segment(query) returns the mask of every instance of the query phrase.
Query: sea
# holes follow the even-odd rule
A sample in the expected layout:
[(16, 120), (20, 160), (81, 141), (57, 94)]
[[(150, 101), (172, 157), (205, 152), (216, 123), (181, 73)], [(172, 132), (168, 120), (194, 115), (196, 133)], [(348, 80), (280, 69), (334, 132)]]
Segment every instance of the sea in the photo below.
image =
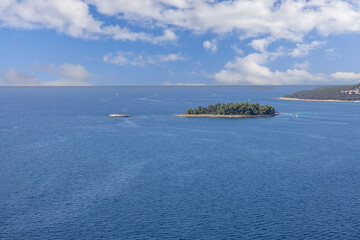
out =
[[(139, 87), (0, 87), (0, 239), (214, 239), (360, 239), (360, 103), (287, 101), (276, 98), (295, 91), (312, 89), (316, 86), (181, 86)], [(188, 109), (218, 103), (245, 102), (272, 105), (280, 115), (268, 118), (236, 119), (182, 118), (172, 116), (183, 113)], [(107, 114), (131, 114), (132, 118), (108, 118)]]

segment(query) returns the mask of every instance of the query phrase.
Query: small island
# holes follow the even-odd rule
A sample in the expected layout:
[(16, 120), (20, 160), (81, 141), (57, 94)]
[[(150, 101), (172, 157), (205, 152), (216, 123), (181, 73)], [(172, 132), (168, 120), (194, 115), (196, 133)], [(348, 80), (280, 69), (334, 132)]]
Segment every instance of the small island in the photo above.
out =
[(132, 115), (118, 114), (110, 114), (106, 116), (110, 117), (134, 117)]
[(251, 104), (244, 102), (236, 103), (222, 104), (218, 103), (214, 105), (209, 105), (206, 107), (202, 107), (200, 106), (196, 109), (188, 109), (185, 114), (175, 115), (175, 117), (181, 117), (204, 118), (244, 118), (267, 117), (271, 117), (276, 115), (275, 109), (271, 106), (265, 105), (260, 105), (257, 103)]
[(310, 101), (318, 101), (341, 102), (360, 102), (360, 84), (357, 84), (349, 86), (338, 86), (322, 88), (319, 88), (312, 90), (299, 91), (279, 98), (280, 99), (287, 100)]

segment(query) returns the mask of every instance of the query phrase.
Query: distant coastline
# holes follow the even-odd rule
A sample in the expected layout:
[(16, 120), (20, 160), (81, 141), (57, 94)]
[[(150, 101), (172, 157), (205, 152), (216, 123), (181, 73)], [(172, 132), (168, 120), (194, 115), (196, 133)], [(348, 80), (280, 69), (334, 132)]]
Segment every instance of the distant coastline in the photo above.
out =
[(268, 117), (272, 117), (278, 114), (264, 115), (227, 115), (209, 114), (181, 114), (179, 115), (172, 115), (175, 117), (180, 117), (197, 118), (251, 118)]
[(311, 101), (334, 102), (360, 102), (360, 84), (356, 84), (354, 85), (336, 86), (321, 88), (317, 88), (312, 90), (308, 90), (298, 91), (291, 94), (286, 95), (277, 99), (289, 100), (302, 101)]
[(312, 101), (329, 102), (360, 102), (359, 100), (339, 100), (323, 99), (308, 99), (292, 98), (280, 97), (276, 99), (286, 100), (301, 101)]

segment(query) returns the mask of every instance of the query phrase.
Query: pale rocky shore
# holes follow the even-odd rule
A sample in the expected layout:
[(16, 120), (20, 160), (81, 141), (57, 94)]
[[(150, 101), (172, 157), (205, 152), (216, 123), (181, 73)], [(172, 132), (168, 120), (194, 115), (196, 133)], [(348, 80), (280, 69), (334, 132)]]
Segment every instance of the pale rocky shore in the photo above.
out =
[(272, 117), (278, 114), (270, 115), (224, 115), (206, 114), (181, 114), (179, 115), (174, 115), (174, 117), (180, 117), (197, 118), (251, 118), (268, 117)]
[(109, 114), (108, 117), (135, 117), (131, 115), (121, 114)]
[(313, 99), (306, 99), (292, 98), (288, 98), (280, 97), (276, 99), (286, 100), (301, 101), (312, 101), (327, 102), (360, 102), (360, 101), (343, 100), (329, 100)]

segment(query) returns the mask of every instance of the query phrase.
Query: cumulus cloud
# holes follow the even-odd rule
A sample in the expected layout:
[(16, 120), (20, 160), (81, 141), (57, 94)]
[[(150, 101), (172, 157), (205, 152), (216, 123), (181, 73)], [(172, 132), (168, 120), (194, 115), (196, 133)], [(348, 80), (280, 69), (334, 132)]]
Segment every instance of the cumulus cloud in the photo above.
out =
[(174, 41), (177, 40), (177, 36), (172, 30), (168, 29), (167, 28), (164, 32), (164, 34), (160, 36), (154, 37), (153, 40), (150, 40), (154, 43), (158, 43), (170, 41)]
[(91, 85), (88, 79), (93, 75), (82, 66), (80, 65), (74, 65), (66, 63), (61, 65), (57, 67), (53, 64), (43, 65), (37, 63), (33, 66), (36, 70), (50, 74), (58, 79), (50, 81), (39, 80), (36, 76), (28, 74), (21, 73), (16, 71), (12, 69), (8, 69), (3, 72), (1, 76), (3, 81), (4, 85), (9, 86), (87, 86)]
[(359, 81), (360, 79), (360, 73), (348, 72), (337, 72), (332, 74), (331, 73), (331, 77), (335, 79), (341, 79), (350, 80), (354, 80)]
[(269, 62), (273, 61), (280, 57), (284, 57), (288, 56), (295, 57), (300, 57), (308, 55), (310, 51), (315, 49), (325, 44), (327, 42), (314, 41), (310, 43), (306, 43), (296, 44), (296, 48), (292, 49), (286, 49), (281, 46), (274, 52), (267, 52), (265, 48), (274, 40), (269, 38), (251, 40), (249, 45), (259, 52), (250, 54), (244, 57), (237, 57), (232, 61), (227, 62), (224, 69), (218, 72), (214, 76), (215, 80), (220, 83), (229, 84), (249, 84), (268, 85), (305, 84), (330, 84), (341, 81), (355, 80), (356, 78), (352, 75), (339, 75), (313, 74), (308, 72), (309, 62), (305, 61), (304, 63), (295, 63), (292, 68), (288, 69), (285, 71), (273, 71), (266, 66)]
[(7, 0), (0, 3), (0, 27), (6, 27), (28, 29), (53, 29), (60, 33), (63, 33), (72, 37), (78, 38), (97, 39), (101, 37), (110, 38), (117, 40), (124, 40), (134, 41), (138, 40), (147, 41), (153, 43), (157, 43), (176, 40), (176, 36), (174, 32), (165, 28), (164, 34), (159, 36), (154, 36), (151, 34), (143, 32), (133, 32), (129, 29), (118, 25), (107, 25), (103, 22), (95, 19), (90, 12), (89, 6), (86, 2), (79, 0), (65, 0), (59, 1), (37, 0), (25, 0), (21, 1), (11, 0)]
[[(356, 0), (310, 0), (306, 1), (290, 0), (281, 1), (275, 0), (226, 0), (222, 1), (204, 0), (145, 0), (65, 0), (59, 1), (37, 0), (3, 0), (0, 4), (0, 16), (1, 26), (8, 27), (31, 29), (43, 28), (55, 30), (73, 37), (90, 38), (109, 37), (120, 40), (141, 40), (155, 42), (175, 40), (177, 35), (168, 28), (181, 28), (200, 33), (209, 31), (220, 34), (236, 32), (242, 37), (255, 37), (267, 35), (277, 39), (285, 39), (300, 42), (305, 35), (313, 31), (325, 36), (332, 34), (355, 33), (360, 33), (360, 2)], [(145, 32), (133, 32), (129, 29), (118, 25), (109, 25), (90, 14), (90, 5), (94, 6), (98, 14), (118, 18), (142, 26), (154, 26), (165, 30), (163, 35), (157, 37)]]
[(158, 65), (162, 63), (180, 61), (187, 61), (187, 60), (181, 53), (162, 55), (143, 56), (142, 54), (137, 55), (131, 52), (124, 52), (120, 51), (115, 54), (111, 53), (107, 54), (103, 57), (103, 61), (107, 63), (111, 63), (116, 64), (123, 66), (129, 65), (133, 66), (142, 67), (148, 64), (157, 65)]
[(231, 46), (233, 50), (234, 50), (236, 54), (240, 55), (244, 54), (244, 51), (236, 46), (237, 45), (233, 45)]
[(265, 52), (267, 47), (272, 41), (272, 40), (268, 38), (263, 38), (265, 39), (256, 39), (252, 41), (249, 45), (254, 49), (260, 52)]
[(217, 47), (217, 41), (214, 39), (210, 41), (204, 41), (203, 43), (203, 47), (207, 50), (211, 51), (212, 53), (216, 53), (218, 48)]
[(57, 76), (61, 78), (65, 78), (69, 79), (85, 81), (83, 80), (87, 79), (93, 75), (82, 66), (78, 64), (79, 65), (75, 65), (66, 63), (61, 65), (60, 65), (57, 70)]
[(325, 44), (325, 42), (315, 41), (311, 42), (313, 43), (307, 44), (300, 44), (298, 43), (296, 48), (291, 51), (289, 55), (293, 57), (300, 57), (308, 55), (310, 51), (315, 49)]
[(224, 33), (237, 32), (243, 37), (254, 37), (264, 35), (269, 35), (277, 39), (285, 39), (295, 41), (301, 41), (306, 34), (313, 31), (325, 36), (332, 34), (352, 33), (356, 33), (360, 32), (360, 2), (356, 0), (310, 0), (306, 1), (288, 0), (283, 1), (273, 0), (227, 0), (223, 1), (203, 0), (191, 1), (193, 0), (179, 0), (175, 1), (165, 0), (154, 0), (150, 1), (136, 0), (129, 1), (125, 0), (88, 0), (87, 2), (95, 6), (100, 13), (110, 16), (115, 16), (126, 20), (140, 23), (151, 22), (159, 26), (174, 26), (197, 32), (202, 32), (211, 31), (219, 34)]
[(360, 79), (360, 74), (349, 72), (338, 72), (330, 75), (324, 74), (313, 74), (307, 71), (308, 63), (302, 64), (297, 64), (292, 68), (285, 71), (273, 71), (265, 65), (269, 62), (269, 61), (283, 55), (278, 52), (273, 53), (264, 52), (260, 53), (256, 53), (250, 54), (244, 57), (237, 57), (232, 61), (226, 63), (225, 68), (214, 75), (215, 80), (222, 84), (243, 84), (272, 85), (285, 85), (308, 84), (318, 84), (349, 83), (354, 83)]

